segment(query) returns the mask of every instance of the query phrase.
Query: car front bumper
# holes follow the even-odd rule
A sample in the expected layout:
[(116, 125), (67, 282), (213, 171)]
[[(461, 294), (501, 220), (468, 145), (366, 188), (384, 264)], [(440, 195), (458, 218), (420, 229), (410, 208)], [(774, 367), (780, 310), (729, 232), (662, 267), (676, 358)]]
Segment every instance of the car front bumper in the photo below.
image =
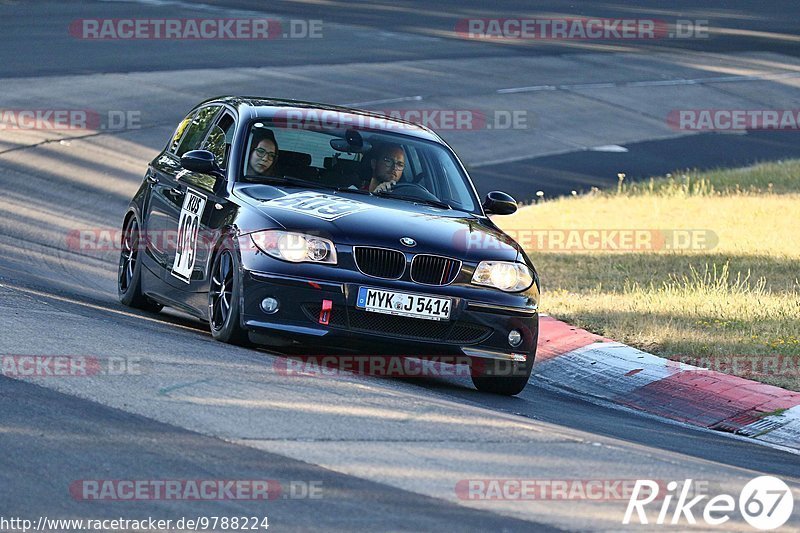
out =
[[(403, 282), (374, 279), (337, 282), (285, 274), (279, 274), (245, 269), (243, 273), (243, 326), (250, 331), (251, 339), (256, 343), (281, 347), (298, 347), (318, 353), (328, 351), (346, 351), (379, 355), (440, 356), (452, 355), (501, 360), (532, 364), (538, 340), (538, 314), (535, 308), (485, 302), (458, 294), (456, 287), (443, 294), (440, 287), (429, 287)], [(369, 312), (356, 308), (357, 292), (362, 286), (449, 298), (452, 302), (450, 321), (438, 321)], [(274, 298), (279, 304), (277, 311), (268, 314), (260, 305), (265, 298)], [(510, 346), (508, 336), (513, 329), (520, 332), (523, 341), (517, 346)], [(322, 313), (324, 300), (331, 309), (327, 317)], [(486, 290), (476, 290), (477, 295)]]

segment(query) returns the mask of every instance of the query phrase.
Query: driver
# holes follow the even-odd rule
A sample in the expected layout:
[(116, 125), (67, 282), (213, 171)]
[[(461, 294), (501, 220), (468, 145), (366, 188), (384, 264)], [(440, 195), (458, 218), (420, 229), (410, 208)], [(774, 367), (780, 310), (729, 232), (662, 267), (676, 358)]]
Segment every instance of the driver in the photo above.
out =
[(371, 193), (382, 193), (391, 191), (403, 173), (405, 165), (405, 154), (403, 149), (400, 145), (394, 144), (386, 144), (378, 147), (370, 162), (372, 172), (372, 176), (367, 186), (367, 190)]

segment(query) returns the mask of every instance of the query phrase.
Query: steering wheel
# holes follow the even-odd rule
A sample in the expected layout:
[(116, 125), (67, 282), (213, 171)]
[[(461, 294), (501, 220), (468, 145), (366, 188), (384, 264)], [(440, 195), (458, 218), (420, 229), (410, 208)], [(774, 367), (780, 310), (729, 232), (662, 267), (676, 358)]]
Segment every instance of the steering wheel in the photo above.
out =
[(404, 196), (408, 196), (424, 200), (439, 201), (438, 198), (421, 185), (411, 182), (398, 182), (388, 194), (390, 195), (395, 192)]

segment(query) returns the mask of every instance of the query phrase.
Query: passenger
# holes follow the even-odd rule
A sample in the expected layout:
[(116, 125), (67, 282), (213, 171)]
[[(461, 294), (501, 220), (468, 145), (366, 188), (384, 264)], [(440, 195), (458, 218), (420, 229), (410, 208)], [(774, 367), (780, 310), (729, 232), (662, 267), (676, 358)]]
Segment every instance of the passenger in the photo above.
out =
[(272, 131), (265, 129), (258, 129), (253, 133), (251, 146), (253, 147), (250, 154), (248, 168), (248, 173), (252, 173), (260, 176), (275, 176), (277, 158), (278, 156), (278, 146)]

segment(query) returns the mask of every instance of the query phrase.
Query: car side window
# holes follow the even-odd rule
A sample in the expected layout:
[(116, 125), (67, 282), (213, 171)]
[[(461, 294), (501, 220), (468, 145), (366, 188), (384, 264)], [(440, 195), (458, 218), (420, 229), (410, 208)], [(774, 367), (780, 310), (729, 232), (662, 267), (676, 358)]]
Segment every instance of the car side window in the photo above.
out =
[(416, 177), (421, 171), (421, 165), (417, 151), (413, 146), (407, 146), (406, 149), (407, 161), (410, 167), (411, 175)]
[(176, 152), (176, 156), (180, 157), (189, 150), (199, 149), (202, 142), (211, 126), (214, 118), (220, 109), (220, 106), (208, 106), (199, 110), (194, 116), (184, 135)]
[(178, 126), (175, 132), (173, 137), (170, 142), (168, 151), (174, 154), (179, 145), (185, 131), (188, 126), (191, 122), (196, 113), (194, 111), (188, 114)]
[(203, 143), (202, 148), (213, 153), (221, 169), (226, 169), (228, 165), (228, 159), (234, 131), (235, 120), (229, 113), (224, 112), (211, 129), (208, 135)]

